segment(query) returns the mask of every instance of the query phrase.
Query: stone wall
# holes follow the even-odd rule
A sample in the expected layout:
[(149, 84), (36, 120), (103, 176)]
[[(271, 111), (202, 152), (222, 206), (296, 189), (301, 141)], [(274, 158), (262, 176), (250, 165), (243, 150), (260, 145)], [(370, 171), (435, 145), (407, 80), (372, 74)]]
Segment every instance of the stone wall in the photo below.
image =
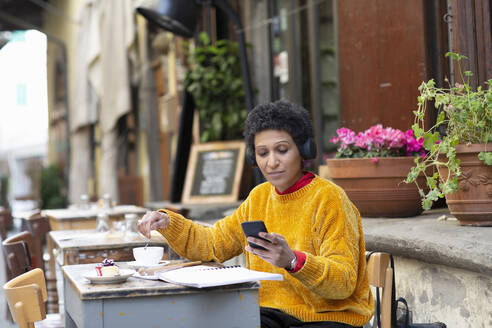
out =
[(466, 327), (481, 328), (492, 327), (492, 277), (487, 275), (442, 265), (427, 263), (417, 260), (400, 257), (395, 257), (396, 283), (396, 297), (404, 297), (407, 301), (412, 312), (413, 322), (420, 323), (425, 323), (439, 321), (444, 322), (448, 328), (462, 328)]

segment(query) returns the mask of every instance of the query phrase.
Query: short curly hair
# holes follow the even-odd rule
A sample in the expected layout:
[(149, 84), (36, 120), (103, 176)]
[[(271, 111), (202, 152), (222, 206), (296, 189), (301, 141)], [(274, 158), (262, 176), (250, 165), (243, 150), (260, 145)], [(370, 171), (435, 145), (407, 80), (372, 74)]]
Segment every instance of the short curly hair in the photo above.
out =
[(245, 121), (244, 134), (247, 150), (250, 154), (254, 154), (254, 138), (256, 134), (262, 131), (271, 129), (284, 131), (290, 134), (296, 144), (298, 149), (301, 149), (303, 144), (310, 138), (314, 138), (313, 128), (308, 111), (298, 104), (283, 100), (271, 102), (258, 105), (250, 111)]

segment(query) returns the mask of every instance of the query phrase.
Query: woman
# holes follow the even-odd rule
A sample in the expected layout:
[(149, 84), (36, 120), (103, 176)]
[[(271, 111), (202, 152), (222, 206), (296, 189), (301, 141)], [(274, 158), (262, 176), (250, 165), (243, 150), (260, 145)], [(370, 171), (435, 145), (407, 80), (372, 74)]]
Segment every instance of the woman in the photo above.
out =
[[(316, 157), (312, 125), (307, 111), (298, 105), (284, 101), (258, 105), (248, 115), (245, 125), (245, 139), (249, 161), (258, 166), (267, 181), (255, 187), (246, 199), (232, 215), (220, 220), (211, 228), (206, 228), (168, 210), (147, 213), (139, 223), (139, 231), (150, 238), (150, 230), (158, 230), (178, 254), (191, 260), (223, 262), (246, 251), (245, 255), (248, 268), (260, 271), (280, 273), (284, 276), (284, 281), (262, 281), (259, 293), (260, 297), (261, 327), (359, 327), (369, 321), (373, 311), (373, 300), (369, 288), (365, 258), (365, 248), (360, 215), (341, 188), (326, 180), (303, 170), (303, 160)], [(263, 220), (269, 233), (259, 233), (267, 241), (252, 237), (245, 238), (241, 226), (242, 221)], [(265, 250), (250, 247), (247, 242), (252, 242), (265, 248)]]

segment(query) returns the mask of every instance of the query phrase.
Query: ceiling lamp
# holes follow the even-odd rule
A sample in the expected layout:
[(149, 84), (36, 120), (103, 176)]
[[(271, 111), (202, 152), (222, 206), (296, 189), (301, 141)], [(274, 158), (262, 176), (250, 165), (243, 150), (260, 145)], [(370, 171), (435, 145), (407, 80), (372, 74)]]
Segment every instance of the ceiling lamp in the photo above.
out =
[(156, 0), (152, 0), (141, 6), (137, 7), (136, 11), (152, 23), (174, 34), (187, 38), (193, 37), (195, 31), (199, 6), (195, 0), (162, 1)]

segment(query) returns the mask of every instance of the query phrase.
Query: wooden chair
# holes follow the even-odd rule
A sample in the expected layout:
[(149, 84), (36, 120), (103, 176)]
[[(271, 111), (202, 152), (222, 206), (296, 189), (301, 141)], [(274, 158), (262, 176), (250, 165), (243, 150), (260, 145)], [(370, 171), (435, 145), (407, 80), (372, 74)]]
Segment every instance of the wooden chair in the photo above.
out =
[(47, 283), (48, 295), (49, 295), (48, 310), (49, 313), (59, 312), (59, 299), (56, 284), (56, 272), (51, 272), (49, 266), (45, 264), (45, 256), (49, 262), (49, 257), (53, 255), (44, 252), (44, 246), (46, 242), (47, 235), (51, 228), (48, 217), (41, 214), (39, 210), (27, 218), (23, 219), (23, 227), (33, 235), (33, 244), (34, 244), (32, 253), (34, 258), (38, 259), (39, 265), (35, 266), (41, 268), (44, 272)]
[(3, 241), (2, 244), (3, 252), (7, 269), (7, 280), (9, 280), (36, 267), (38, 268), (36, 259), (32, 257), (30, 251), (33, 247), (33, 238), (30, 232), (24, 231), (10, 237)]
[(46, 235), (51, 229), (47, 216), (42, 216), (40, 212), (36, 212), (27, 219), (23, 219), (26, 230), (30, 232), (33, 237), (33, 248), (30, 249), (36, 259), (38, 259), (39, 265), (37, 266), (45, 271), (45, 267), (43, 258), (44, 250), (43, 252), (45, 241)]
[(0, 206), (0, 236), (3, 241), (6, 237), (7, 230), (11, 228), (13, 223), (13, 218), (10, 210)]
[(1, 240), (4, 240), (6, 238), (7, 234), (7, 224), (5, 216), (0, 212), (0, 236)]
[(59, 314), (47, 315), (45, 303), (47, 299), (46, 283), (43, 270), (36, 268), (10, 280), (3, 287), (12, 316), (15, 322), (17, 322), (20, 328), (33, 328), (36, 321), (36, 327), (64, 327), (64, 324)]
[(388, 253), (376, 252), (371, 254), (367, 263), (367, 267), (369, 283), (372, 286), (382, 289), (381, 295), (381, 305), (380, 309), (381, 313), (381, 328), (391, 328), (391, 313), (392, 299), (393, 277), (393, 270), (390, 265), (390, 256)]
[[(7, 239), (2, 242), (2, 252), (4, 256), (6, 279), (7, 281), (32, 269), (32, 258), (29, 251), (30, 247), (32, 247), (32, 235), (26, 231), (15, 235)], [(6, 308), (5, 317), (12, 322), (12, 318), (7, 304)]]

